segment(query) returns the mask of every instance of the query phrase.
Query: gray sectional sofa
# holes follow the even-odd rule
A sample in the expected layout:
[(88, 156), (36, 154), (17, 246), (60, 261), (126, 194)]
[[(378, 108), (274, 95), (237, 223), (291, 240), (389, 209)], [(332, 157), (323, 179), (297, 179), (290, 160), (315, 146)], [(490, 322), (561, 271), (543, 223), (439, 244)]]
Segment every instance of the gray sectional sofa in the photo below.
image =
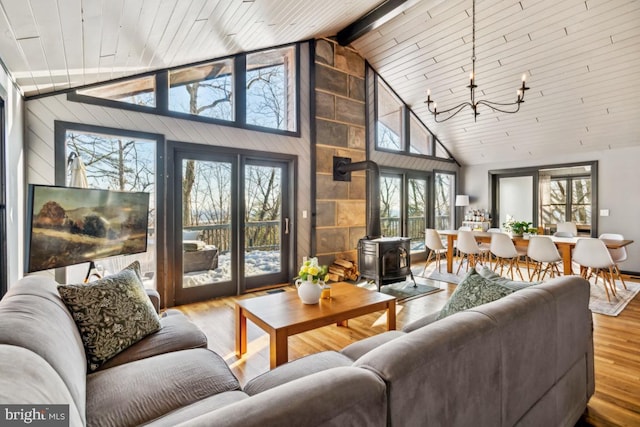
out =
[(41, 277), (27, 277), (12, 287), (0, 303), (0, 403), (39, 404), (69, 403), (71, 425), (259, 426), (433, 426), (574, 426), (594, 391), (591, 313), (588, 308), (589, 283), (573, 275), (524, 289), (491, 303), (432, 322), (423, 321), (403, 331), (391, 331), (354, 344), (338, 352), (322, 352), (285, 364), (250, 381), (242, 390), (223, 359), (207, 349), (205, 336), (181, 314), (175, 313), (162, 318), (162, 328), (117, 356), (96, 372), (87, 375), (84, 349), (73, 320), (58, 296), (55, 281)]

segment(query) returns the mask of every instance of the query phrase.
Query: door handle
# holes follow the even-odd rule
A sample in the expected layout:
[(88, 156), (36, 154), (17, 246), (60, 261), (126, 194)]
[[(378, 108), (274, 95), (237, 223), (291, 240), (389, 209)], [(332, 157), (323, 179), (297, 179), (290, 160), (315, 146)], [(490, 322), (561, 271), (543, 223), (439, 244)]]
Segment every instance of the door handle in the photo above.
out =
[(284, 232), (285, 234), (289, 234), (289, 219), (288, 217), (284, 219), (285, 223), (285, 228)]

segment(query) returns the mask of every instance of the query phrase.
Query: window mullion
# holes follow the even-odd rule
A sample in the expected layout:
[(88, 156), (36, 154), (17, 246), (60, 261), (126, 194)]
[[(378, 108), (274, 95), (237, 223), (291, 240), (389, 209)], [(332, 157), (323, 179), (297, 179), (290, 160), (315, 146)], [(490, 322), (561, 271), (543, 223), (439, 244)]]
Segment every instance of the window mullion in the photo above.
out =
[(235, 103), (235, 115), (234, 119), (236, 123), (242, 125), (246, 124), (247, 110), (246, 91), (247, 93), (247, 77), (246, 54), (241, 54), (236, 57), (234, 63), (234, 73)]

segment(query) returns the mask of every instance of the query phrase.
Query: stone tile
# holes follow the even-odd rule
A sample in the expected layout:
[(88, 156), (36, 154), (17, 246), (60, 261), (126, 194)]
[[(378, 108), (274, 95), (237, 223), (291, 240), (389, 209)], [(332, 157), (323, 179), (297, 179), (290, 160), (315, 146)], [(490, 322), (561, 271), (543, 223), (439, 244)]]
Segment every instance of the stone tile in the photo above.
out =
[(336, 120), (363, 126), (365, 125), (365, 104), (361, 102), (348, 99), (349, 98), (336, 97), (336, 112), (335, 110)]
[(364, 59), (355, 52), (350, 49), (337, 45), (335, 47), (335, 67), (348, 73), (360, 77), (364, 78), (365, 74), (365, 64)]
[(316, 146), (316, 173), (332, 174), (333, 166), (333, 156), (337, 155), (332, 147)]
[(349, 96), (350, 98), (364, 102), (365, 100), (365, 80), (361, 78), (353, 76), (349, 76)]
[(366, 200), (366, 176), (358, 176), (352, 174), (352, 176), (349, 188), (349, 199), (353, 200), (356, 199)]
[(366, 226), (366, 201), (362, 200), (356, 201), (341, 201), (337, 202), (336, 207), (337, 214), (336, 218), (338, 226), (346, 226), (350, 227), (355, 226)]
[(348, 243), (349, 233), (349, 228), (317, 228), (316, 233), (316, 252), (323, 254), (339, 252), (345, 250)]
[[(366, 236), (366, 227), (351, 227), (349, 233), (350, 233), (349, 238), (349, 247), (352, 248), (357, 248), (358, 243), (359, 239), (360, 239)], [(357, 256), (353, 259), (357, 259)]]
[(316, 174), (316, 200), (327, 200), (348, 199), (349, 189), (349, 183), (344, 181), (334, 181), (332, 174)]
[(335, 96), (333, 95), (318, 91), (316, 91), (316, 116), (331, 119), (335, 119)]
[(345, 96), (348, 96), (348, 74), (320, 64), (316, 64), (315, 71), (316, 69), (316, 88), (322, 89), (334, 93)]
[(329, 227), (337, 225), (336, 220), (336, 201), (317, 201), (316, 204), (317, 208), (316, 215), (316, 226), (321, 227)]
[(321, 39), (317, 39), (315, 47), (315, 61), (319, 63), (323, 63), (332, 66), (334, 65), (334, 43)]
[(318, 144), (344, 147), (348, 147), (348, 126), (344, 124), (329, 121), (321, 119), (316, 119), (316, 141)]
[(349, 148), (352, 148), (364, 150), (366, 149), (366, 131), (364, 127), (349, 126), (348, 133), (348, 144)]

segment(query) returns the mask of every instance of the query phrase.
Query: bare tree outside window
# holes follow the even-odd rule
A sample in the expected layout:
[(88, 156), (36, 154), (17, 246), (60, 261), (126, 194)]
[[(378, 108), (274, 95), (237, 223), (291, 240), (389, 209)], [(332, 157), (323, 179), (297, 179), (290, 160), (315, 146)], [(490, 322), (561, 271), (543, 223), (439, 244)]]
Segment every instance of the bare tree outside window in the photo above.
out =
[(148, 244), (146, 253), (127, 256), (113, 257), (101, 260), (99, 266), (107, 272), (117, 272), (134, 260), (140, 261), (143, 273), (148, 281), (146, 285), (150, 286), (156, 269), (155, 262), (155, 243), (156, 213), (155, 209), (156, 201), (155, 186), (156, 172), (155, 162), (156, 152), (156, 141), (112, 135), (68, 130), (66, 134), (66, 156), (73, 152), (80, 156), (85, 166), (89, 188), (123, 191), (140, 192), (146, 192), (150, 194), (150, 199), (148, 225)]
[(454, 184), (454, 174), (436, 173), (434, 177), (435, 183), (434, 187), (435, 195), (435, 225), (436, 229), (441, 230), (450, 229), (454, 228), (452, 214), (452, 191)]

